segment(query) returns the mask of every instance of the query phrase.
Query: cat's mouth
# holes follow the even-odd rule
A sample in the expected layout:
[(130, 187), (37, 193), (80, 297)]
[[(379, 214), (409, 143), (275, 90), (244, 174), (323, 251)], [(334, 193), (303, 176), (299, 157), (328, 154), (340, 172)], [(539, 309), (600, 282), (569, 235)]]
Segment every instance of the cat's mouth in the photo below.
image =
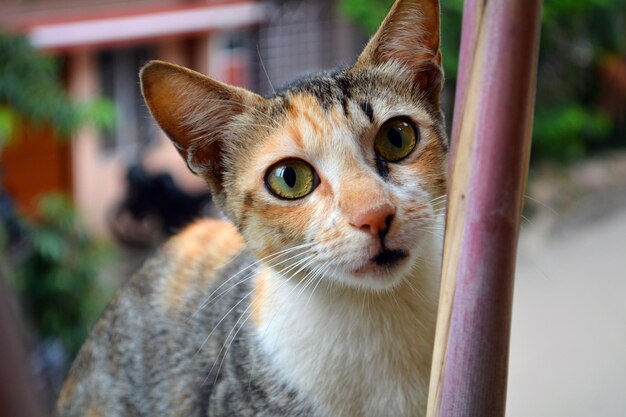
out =
[(374, 263), (379, 266), (391, 267), (398, 263), (403, 259), (408, 257), (408, 253), (404, 250), (383, 248), (378, 254), (373, 257), (370, 261)]
[(408, 252), (403, 250), (397, 249), (382, 248), (375, 256), (370, 259), (368, 263), (353, 272), (357, 275), (382, 269), (388, 271), (399, 265), (404, 260), (409, 256)]

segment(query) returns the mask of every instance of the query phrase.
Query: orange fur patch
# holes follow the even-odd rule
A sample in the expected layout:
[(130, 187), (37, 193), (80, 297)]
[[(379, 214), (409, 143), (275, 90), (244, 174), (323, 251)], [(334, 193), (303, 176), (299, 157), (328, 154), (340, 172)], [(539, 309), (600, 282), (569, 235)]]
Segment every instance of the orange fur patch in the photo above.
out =
[(328, 180), (324, 178), (321, 182), (316, 190), (317, 194), (318, 193), (325, 198), (330, 198), (334, 195), (333, 190)]
[(293, 110), (294, 116), (304, 118), (306, 122), (316, 136), (321, 136), (323, 132), (323, 123), (326, 122), (326, 117), (323, 113), (318, 102), (310, 95), (298, 95), (293, 97), (291, 101)]
[(87, 411), (85, 415), (87, 417), (103, 417), (103, 413), (101, 409), (99, 408), (94, 407), (90, 407)]
[(78, 381), (78, 377), (76, 373), (70, 373), (61, 390), (59, 395), (58, 402), (59, 406), (61, 407), (73, 397)]
[(351, 188), (344, 191), (341, 197), (341, 210), (348, 218), (352, 218), (367, 210), (371, 207), (380, 205), (387, 200), (380, 184), (368, 177), (363, 177), (357, 182), (353, 182)]
[(330, 115), (332, 120), (334, 124), (338, 126), (344, 124), (345, 122), (345, 118), (342, 109), (341, 111), (339, 106), (335, 106), (331, 111)]
[(300, 130), (295, 123), (291, 123), (286, 126), (286, 131), (289, 136), (294, 142), (298, 147), (303, 148), (304, 146), (302, 135)]
[(232, 224), (224, 221), (204, 220), (193, 224), (171, 240), (168, 244), (168, 249), (173, 253), (176, 265), (167, 282), (165, 292), (167, 309), (172, 313), (180, 311), (186, 297), (190, 293), (192, 288), (198, 286), (205, 287), (218, 275), (214, 272), (224, 265), (244, 248), (243, 238)]
[(256, 278), (256, 286), (253, 293), (251, 301), (251, 315), (252, 323), (257, 326), (261, 326), (263, 319), (263, 312), (266, 308), (268, 295), (267, 292), (267, 277), (268, 271), (262, 268), (259, 272)]
[(428, 142), (414, 165), (415, 172), (422, 178), (428, 179), (425, 183), (426, 187), (431, 194), (435, 196), (443, 195), (446, 191), (446, 181), (445, 170), (446, 156), (441, 150), (441, 146), (435, 138)]

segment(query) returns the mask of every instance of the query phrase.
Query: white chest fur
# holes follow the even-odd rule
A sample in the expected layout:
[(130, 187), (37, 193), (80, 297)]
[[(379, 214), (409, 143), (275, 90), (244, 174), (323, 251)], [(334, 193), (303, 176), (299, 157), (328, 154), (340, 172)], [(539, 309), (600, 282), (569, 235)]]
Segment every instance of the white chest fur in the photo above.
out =
[(433, 266), (421, 269), (390, 293), (382, 294), (360, 293), (335, 287), (317, 288), (313, 294), (308, 291), (300, 292), (294, 283), (275, 280), (266, 276), (268, 289), (272, 296), (265, 305), (258, 334), (262, 347), (271, 359), (271, 364), (290, 386), (314, 403), (320, 415), (326, 417), (377, 417), (422, 416), (425, 412), (436, 315), (436, 306), (438, 294), (438, 269), (436, 261)]

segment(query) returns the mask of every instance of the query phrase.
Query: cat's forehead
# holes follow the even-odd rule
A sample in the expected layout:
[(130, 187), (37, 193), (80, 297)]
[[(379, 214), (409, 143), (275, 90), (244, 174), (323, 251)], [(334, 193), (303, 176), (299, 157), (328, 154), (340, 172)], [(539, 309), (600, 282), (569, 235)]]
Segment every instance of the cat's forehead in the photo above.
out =
[(269, 99), (274, 108), (272, 112), (279, 130), (278, 135), (287, 136), (302, 148), (303, 143), (314, 145), (322, 138), (338, 138), (343, 134), (358, 136), (368, 129), (375, 129), (391, 117), (404, 116), (411, 117), (418, 126), (430, 127), (440, 122), (439, 113), (433, 111), (422, 99), (408, 75), (399, 67), (389, 65), (374, 69), (356, 70), (354, 68), (327, 73), (297, 81), (281, 90)]
[(419, 97), (419, 93), (412, 84), (410, 75), (406, 69), (399, 65), (390, 62), (390, 64), (377, 67), (340, 69), (330, 72), (326, 72), (303, 78), (285, 86), (268, 98), (280, 109), (289, 109), (294, 97), (309, 96), (315, 99), (315, 104), (327, 111), (340, 104), (346, 112), (349, 101), (365, 101), (379, 99), (391, 102), (411, 101), (415, 102)]
[(238, 124), (247, 126), (249, 130), (243, 137), (253, 138), (244, 146), (233, 147), (231, 155), (243, 158), (248, 161), (242, 165), (262, 171), (273, 163), (285, 158), (301, 158), (312, 162), (311, 158), (321, 158), (326, 162), (351, 160), (363, 153), (362, 146), (368, 144), (381, 126), (389, 119), (400, 116), (410, 117), (418, 127), (432, 131), (445, 148), (442, 119), (438, 110), (434, 111), (427, 101), (423, 99), (412, 80), (411, 73), (401, 66), (392, 63), (372, 68), (352, 68), (321, 74), (303, 79), (289, 85), (266, 99), (263, 110), (252, 109), (245, 115), (251, 119), (243, 120)]

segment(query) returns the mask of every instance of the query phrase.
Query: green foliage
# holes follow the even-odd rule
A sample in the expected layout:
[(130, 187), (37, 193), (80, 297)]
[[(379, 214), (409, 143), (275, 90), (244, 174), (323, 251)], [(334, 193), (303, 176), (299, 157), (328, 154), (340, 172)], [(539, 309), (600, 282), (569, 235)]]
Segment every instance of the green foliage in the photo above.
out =
[[(98, 274), (109, 252), (107, 248), (92, 238), (81, 223), (69, 200), (61, 195), (55, 194), (41, 198), (36, 222), (21, 220), (27, 244), (27, 252), (10, 261), (0, 255), (0, 267), (10, 278), (22, 301), (28, 320), (39, 337), (59, 337), (70, 351), (75, 352), (83, 341), (90, 325), (102, 309), (109, 294), (99, 285)], [(109, 100), (97, 99), (81, 103), (73, 103), (60, 81), (58, 61), (41, 54), (31, 47), (24, 38), (0, 32), (0, 151), (12, 136), (18, 123), (24, 120), (29, 123), (47, 124), (53, 128), (58, 137), (66, 138), (84, 124), (90, 122), (101, 128), (112, 128), (115, 123), (115, 108)], [(0, 246), (7, 249), (6, 237), (0, 232)]]
[(0, 150), (7, 144), (13, 133), (13, 123), (14, 115), (8, 107), (0, 107)]
[[(605, 146), (626, 145), (618, 132), (626, 130), (625, 125), (618, 129), (619, 115), (605, 115), (599, 107), (599, 82), (597, 78), (598, 68), (604, 56), (611, 55), (620, 56), (626, 61), (626, 0), (545, 0), (542, 15), (542, 33), (537, 92), (533, 152), (534, 160), (547, 159), (565, 161), (584, 156), (594, 150)], [(462, 0), (441, 0), (442, 24), (442, 53), (448, 88), (454, 89), (456, 81), (463, 6)], [(394, 0), (341, 0), (342, 9), (346, 15), (360, 23), (369, 34), (374, 32), (389, 9)]]
[(599, 111), (574, 105), (568, 105), (561, 108), (551, 108), (538, 114), (535, 120), (534, 131), (534, 151), (546, 158), (561, 161), (571, 160), (585, 155), (587, 146), (601, 143), (606, 141), (611, 131), (611, 121), (606, 115)]
[[(443, 0), (441, 4), (442, 20), (445, 21), (445, 30), (442, 31), (442, 49), (444, 69), (447, 78), (451, 80), (455, 80), (458, 66), (458, 55), (461, 26), (463, 4), (463, 0)], [(350, 18), (359, 23), (368, 34), (373, 34), (377, 29), (395, 0), (341, 0), (340, 6), (342, 11)]]
[(342, 0), (340, 4), (341, 10), (349, 17), (360, 24), (366, 32), (370, 35), (374, 33), (384, 18), (390, 7), (393, 4), (393, 0), (369, 0), (365, 1), (359, 0)]
[(441, 46), (444, 69), (446, 78), (454, 82), (456, 82), (459, 59), (459, 48), (461, 33), (463, 4), (463, 0), (444, 0), (441, 5), (442, 21), (444, 21), (446, 26), (441, 35)]
[(563, 161), (579, 158), (608, 145), (621, 145), (618, 136), (618, 117), (603, 113), (598, 104), (601, 100), (599, 68), (605, 56), (610, 55), (626, 56), (626, 3), (621, 0), (590, 0), (586, 1), (564, 0), (545, 0), (542, 17), (542, 38), (538, 77), (533, 157)]
[(101, 312), (110, 294), (100, 283), (98, 278), (101, 267), (110, 255), (110, 248), (92, 238), (81, 223), (71, 203), (65, 196), (58, 194), (49, 194), (41, 199), (38, 208), (38, 219), (37, 223), (24, 221), (28, 250), (17, 262), (13, 269), (12, 282), (23, 304), (29, 320), (40, 337), (59, 337), (68, 349), (73, 353), (77, 351), (87, 334), (89, 327)]
[(0, 32), (0, 145), (9, 138), (18, 117), (23, 117), (32, 122), (50, 124), (59, 136), (66, 137), (86, 122), (92, 122), (103, 128), (111, 127), (115, 122), (113, 105), (110, 101), (98, 99), (85, 103), (73, 103), (60, 83), (58, 62), (52, 58), (41, 55), (29, 45), (26, 39)]

